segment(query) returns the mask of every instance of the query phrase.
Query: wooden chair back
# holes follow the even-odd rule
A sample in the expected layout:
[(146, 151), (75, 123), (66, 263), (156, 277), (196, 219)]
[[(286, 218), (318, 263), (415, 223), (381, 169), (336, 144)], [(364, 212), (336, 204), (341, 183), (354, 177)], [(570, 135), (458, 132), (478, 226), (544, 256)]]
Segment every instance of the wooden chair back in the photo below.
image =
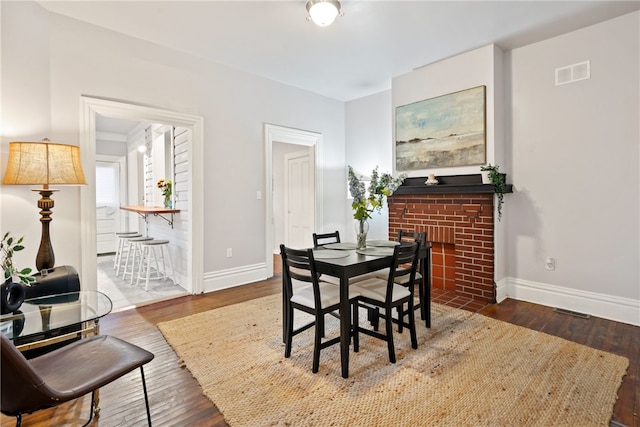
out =
[[(421, 242), (417, 241), (416, 242), (404, 243), (395, 247), (392, 263), (389, 273), (387, 284), (387, 293), (386, 298), (390, 301), (392, 297), (394, 284), (403, 276), (409, 276), (407, 283), (414, 283), (418, 264), (418, 254)], [(409, 287), (409, 288), (413, 295), (413, 287)]]

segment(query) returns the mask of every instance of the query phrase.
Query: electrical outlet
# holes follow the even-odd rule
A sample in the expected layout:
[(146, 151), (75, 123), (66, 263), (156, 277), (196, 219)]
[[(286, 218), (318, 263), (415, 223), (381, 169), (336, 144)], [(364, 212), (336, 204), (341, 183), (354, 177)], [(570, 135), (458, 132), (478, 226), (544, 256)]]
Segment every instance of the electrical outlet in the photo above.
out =
[(226, 257), (228, 257), (228, 258), (232, 257), (232, 248), (227, 248), (226, 253)]
[(555, 259), (551, 257), (547, 257), (545, 260), (545, 265), (546, 269), (551, 271), (555, 270)]

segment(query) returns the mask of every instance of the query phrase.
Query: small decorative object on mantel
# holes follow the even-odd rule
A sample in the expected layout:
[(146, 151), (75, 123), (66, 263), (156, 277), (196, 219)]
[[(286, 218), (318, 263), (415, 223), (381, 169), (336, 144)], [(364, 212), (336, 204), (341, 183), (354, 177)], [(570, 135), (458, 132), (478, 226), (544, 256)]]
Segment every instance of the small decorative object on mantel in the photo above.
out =
[(160, 179), (157, 183), (157, 187), (161, 189), (161, 193), (164, 197), (164, 208), (172, 208), (171, 194), (172, 196), (172, 181), (170, 180)]
[(17, 311), (24, 300), (25, 296), (25, 290), (21, 284), (13, 281), (15, 277), (26, 286), (30, 286), (35, 280), (30, 274), (33, 270), (30, 268), (18, 269), (13, 262), (13, 254), (24, 249), (22, 245), (23, 237), (16, 240), (7, 231), (3, 236), (0, 246), (0, 250), (2, 254), (2, 266), (4, 280), (1, 286), (0, 313), (4, 314)]
[(425, 182), (426, 185), (436, 185), (440, 182), (436, 179), (435, 174), (429, 174), (428, 178)]
[[(480, 168), (482, 174), (483, 184), (493, 184), (495, 188), (495, 192), (497, 196), (498, 200), (497, 210), (498, 212), (498, 220), (501, 220), (503, 200), (504, 194), (506, 190), (506, 174), (499, 172), (499, 165), (493, 165), (489, 163), (489, 164)], [(485, 174), (487, 177), (489, 182), (485, 182)]]
[(379, 213), (383, 206), (384, 198), (393, 194), (402, 183), (408, 174), (402, 174), (396, 178), (387, 173), (379, 175), (377, 166), (373, 169), (367, 195), (367, 192), (362, 177), (358, 177), (351, 166), (348, 166), (348, 174), (349, 190), (353, 199), (352, 206), (354, 212), (353, 216), (356, 221), (356, 249), (362, 249), (366, 248), (366, 238), (369, 226), (367, 220), (371, 218), (371, 213), (376, 209)]

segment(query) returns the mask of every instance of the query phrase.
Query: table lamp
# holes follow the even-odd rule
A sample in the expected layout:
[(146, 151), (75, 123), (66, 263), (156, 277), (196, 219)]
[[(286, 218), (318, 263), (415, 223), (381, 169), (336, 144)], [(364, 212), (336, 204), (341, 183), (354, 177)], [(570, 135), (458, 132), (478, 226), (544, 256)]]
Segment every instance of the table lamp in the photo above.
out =
[(80, 152), (79, 147), (71, 145), (51, 143), (46, 137), (42, 142), (10, 142), (9, 147), (9, 157), (2, 185), (42, 185), (42, 189), (32, 189), (40, 193), (41, 197), (37, 203), (41, 215), (42, 231), (41, 240), (36, 259), (36, 267), (38, 271), (47, 271), (55, 266), (55, 258), (50, 239), (49, 228), (54, 201), (50, 197), (56, 190), (50, 189), (48, 185), (78, 185), (86, 183), (80, 159)]

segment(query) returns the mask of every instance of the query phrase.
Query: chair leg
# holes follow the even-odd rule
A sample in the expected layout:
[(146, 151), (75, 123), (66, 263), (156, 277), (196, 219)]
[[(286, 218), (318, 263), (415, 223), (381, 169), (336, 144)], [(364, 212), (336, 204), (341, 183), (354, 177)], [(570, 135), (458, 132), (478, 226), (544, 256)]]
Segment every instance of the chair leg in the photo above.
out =
[(94, 412), (95, 398), (96, 390), (93, 390), (91, 396), (90, 415), (88, 421), (82, 426), (85, 427), (88, 425), (89, 425), (93, 418)]
[(143, 366), (140, 366), (142, 382), (145, 400), (146, 411), (147, 413), (148, 426), (151, 427), (152, 425), (151, 419), (149, 402), (146, 384)]
[(352, 317), (352, 329), (354, 345), (354, 352), (359, 352), (359, 314), (358, 312), (359, 310), (357, 302), (354, 301), (352, 304), (352, 308), (353, 312)]
[(420, 308), (421, 320), (425, 320), (426, 317), (425, 312), (424, 290), (424, 285), (425, 281), (424, 278), (420, 279), (418, 283), (419, 301)]
[(399, 306), (397, 307), (398, 321), (398, 332), (401, 333), (403, 332), (403, 318), (404, 320), (403, 306)]
[(285, 292), (282, 292), (282, 301), (283, 323), (283, 332), (282, 337), (283, 343), (286, 343), (287, 332), (287, 328), (288, 306), (288, 302), (286, 297)]
[(409, 309), (408, 313), (409, 319), (409, 325), (412, 347), (413, 349), (417, 349), (418, 346), (417, 341), (415, 321), (415, 314), (413, 305), (413, 301), (409, 301), (408, 306), (409, 304)]
[(391, 363), (396, 363), (395, 351), (393, 337), (392, 317), (391, 315), (392, 309), (388, 308), (384, 311), (388, 311), (388, 315), (385, 315), (386, 334), (387, 346), (388, 344), (389, 359)]
[(319, 369), (319, 361), (321, 346), (321, 342), (324, 331), (324, 323), (323, 314), (316, 316), (315, 335), (313, 354), (313, 359), (312, 372), (317, 373)]
[(20, 427), (21, 425), (21, 423), (22, 417), (20, 413), (16, 414), (16, 427)]
[(431, 328), (431, 292), (430, 285), (428, 285), (425, 281), (425, 298), (423, 306), (424, 311), (425, 315), (425, 325), (427, 328)]
[(373, 314), (372, 313), (373, 318), (371, 322), (374, 331), (378, 331), (379, 329), (380, 310), (379, 309), (378, 307), (375, 307), (372, 312)]
[(287, 305), (286, 310), (285, 319), (285, 358), (289, 358), (291, 354), (292, 343), (293, 329), (293, 309), (291, 305)]

